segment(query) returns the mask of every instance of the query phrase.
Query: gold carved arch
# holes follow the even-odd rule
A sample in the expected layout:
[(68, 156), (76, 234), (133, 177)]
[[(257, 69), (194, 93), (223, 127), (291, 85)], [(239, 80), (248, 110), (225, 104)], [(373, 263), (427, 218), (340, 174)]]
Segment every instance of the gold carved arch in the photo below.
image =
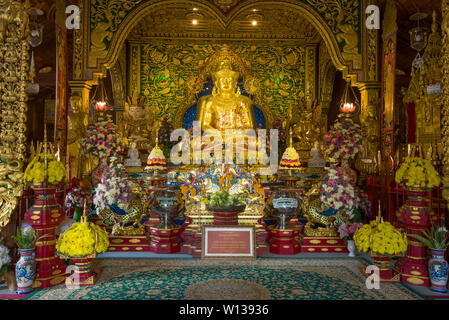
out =
[[(138, 23), (154, 10), (163, 6), (168, 6), (172, 4), (186, 4), (200, 8), (200, 10), (205, 10), (212, 16), (216, 18), (219, 23), (225, 26), (232, 22), (242, 11), (248, 10), (255, 6), (266, 5), (281, 5), (286, 8), (301, 13), (318, 32), (323, 39), (335, 68), (343, 72), (343, 76), (352, 80), (354, 84), (359, 83), (358, 74), (353, 67), (353, 61), (345, 61), (339, 46), (335, 35), (320, 15), (310, 6), (297, 0), (284, 0), (270, 1), (250, 0), (243, 2), (238, 5), (227, 15), (223, 14), (212, 2), (203, 0), (187, 1), (172, 0), (160, 1), (153, 0), (145, 2), (134, 8), (120, 24), (116, 32), (113, 34), (109, 48), (105, 56), (96, 59), (95, 66), (90, 68), (90, 73), (94, 79), (105, 74), (106, 69), (113, 67), (118, 58), (120, 52), (129, 34)], [(84, 52), (86, 56), (84, 61), (89, 61), (89, 39), (88, 10), (85, 10), (84, 17)]]

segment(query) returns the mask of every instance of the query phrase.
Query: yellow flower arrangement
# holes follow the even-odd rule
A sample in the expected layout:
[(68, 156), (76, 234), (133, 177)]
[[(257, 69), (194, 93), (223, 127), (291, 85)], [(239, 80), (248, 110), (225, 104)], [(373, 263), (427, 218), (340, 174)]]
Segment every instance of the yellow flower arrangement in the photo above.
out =
[[(30, 162), (25, 171), (24, 178), (25, 183), (29, 182), (33, 184), (39, 184), (43, 183), (45, 179), (44, 174), (45, 174), (44, 167), (44, 154), (40, 153), (34, 157), (34, 159)], [(59, 183), (63, 181), (67, 182), (68, 180), (64, 164), (56, 159), (54, 155), (50, 154), (47, 154), (47, 182), (50, 184), (55, 184)]]
[(56, 248), (58, 252), (71, 257), (83, 256), (92, 254), (104, 252), (108, 249), (109, 245), (108, 233), (100, 227), (92, 222), (85, 221), (78, 223), (74, 223), (71, 227), (61, 234), (56, 244)]
[(376, 220), (374, 220), (358, 229), (354, 235), (355, 244), (358, 250), (363, 252), (367, 252), (371, 251), (381, 256), (389, 256), (403, 254), (407, 249), (408, 242), (406, 234), (401, 232), (388, 222), (384, 222), (383, 219), (378, 217)]
[(395, 181), (399, 184), (410, 187), (432, 188), (440, 185), (440, 178), (438, 173), (433, 166), (429, 160), (418, 157), (407, 157), (404, 162), (396, 173), (395, 177)]

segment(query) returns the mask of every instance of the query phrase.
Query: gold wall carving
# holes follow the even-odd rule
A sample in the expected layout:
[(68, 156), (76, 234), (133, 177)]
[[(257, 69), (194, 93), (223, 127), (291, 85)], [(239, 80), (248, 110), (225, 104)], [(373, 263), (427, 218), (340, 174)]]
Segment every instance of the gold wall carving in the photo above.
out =
[(441, 52), (442, 46), (441, 41), (442, 39), (436, 21), (436, 13), (434, 12), (433, 17), (432, 32), (429, 36), (428, 43), (423, 55), (424, 63), (421, 68), (412, 68), (411, 77), (411, 81), (403, 99), (404, 103), (414, 103), (416, 114), (416, 143), (423, 145), (427, 150), (429, 145), (441, 142), (440, 121), (440, 117), (441, 95), (437, 94), (427, 94), (427, 86), (434, 85), (441, 82), (441, 69), (442, 65)]
[[(256, 105), (262, 110), (269, 126), (273, 121), (275, 116), (285, 117), (288, 109), (307, 99), (307, 90), (310, 97), (309, 104), (317, 97), (316, 52), (316, 46), (305, 47), (256, 45), (235, 43), (229, 44), (234, 49), (238, 60), (242, 60), (244, 67), (239, 70), (244, 83), (244, 90), (255, 98)], [(171, 44), (169, 41), (142, 45), (140, 58), (131, 56), (130, 73), (138, 74), (134, 64), (141, 59), (140, 82), (140, 92), (157, 108), (159, 117), (171, 114), (174, 118), (174, 127), (182, 125), (183, 117), (187, 109), (196, 103), (198, 93), (202, 91), (210, 74), (208, 67), (211, 57), (222, 44), (204, 42)], [(136, 88), (138, 84), (130, 83), (130, 88)], [(130, 48), (134, 47), (133, 43)]]
[[(342, 70), (345, 77), (350, 77), (354, 82), (363, 81), (358, 78), (361, 74), (355, 70), (362, 70), (362, 61), (360, 37), (362, 30), (361, 12), (365, 6), (365, 0), (325, 0), (311, 0), (255, 1), (241, 1), (224, 15), (212, 2), (202, 0), (192, 1), (158, 1), (146, 0), (134, 1), (126, 0), (122, 1), (114, 0), (83, 0), (85, 5), (90, 10), (84, 10), (83, 16), (84, 32), (83, 52), (87, 59), (89, 71), (86, 75), (90, 80), (93, 73), (104, 73), (105, 68), (110, 68), (115, 64), (125, 40), (136, 25), (146, 16), (157, 10), (165, 9), (169, 14), (171, 6), (187, 6), (191, 8), (193, 4), (200, 10), (209, 14), (220, 24), (229, 27), (235, 18), (254, 7), (267, 6), (280, 6), (286, 11), (300, 12), (305, 18), (316, 29), (324, 40), (334, 64), (338, 70)], [(268, 41), (272, 33), (265, 33)]]
[(4, 0), (0, 4), (1, 23), (0, 28), (0, 64), (2, 68), (0, 75), (0, 154), (1, 159), (0, 164), (0, 229), (7, 225), (18, 203), (18, 198), (23, 194), (23, 164), (26, 152), (26, 130), (27, 96), (25, 92), (29, 75), (29, 17), (28, 13), (30, 6), (29, 1)]

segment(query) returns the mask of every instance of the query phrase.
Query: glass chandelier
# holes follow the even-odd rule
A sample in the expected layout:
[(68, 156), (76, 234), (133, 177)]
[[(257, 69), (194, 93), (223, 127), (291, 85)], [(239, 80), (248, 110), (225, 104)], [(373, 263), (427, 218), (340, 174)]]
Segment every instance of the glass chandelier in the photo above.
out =
[(417, 21), (417, 26), (409, 31), (410, 37), (410, 45), (414, 50), (418, 51), (418, 53), (414, 60), (412, 64), (414, 68), (420, 68), (424, 63), (424, 61), (420, 54), (420, 53), (427, 45), (427, 30), (420, 26), (420, 20), (426, 18), (428, 14), (418, 12), (411, 16), (409, 20)]

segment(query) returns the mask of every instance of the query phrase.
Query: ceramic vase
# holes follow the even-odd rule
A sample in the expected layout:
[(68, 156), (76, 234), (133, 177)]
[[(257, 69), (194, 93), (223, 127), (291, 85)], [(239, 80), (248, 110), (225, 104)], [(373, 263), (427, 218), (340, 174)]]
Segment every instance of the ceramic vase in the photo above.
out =
[(347, 248), (349, 252), (348, 255), (350, 257), (355, 257), (356, 255), (355, 256), (356, 250), (356, 248), (354, 240), (347, 240)]
[(431, 257), (428, 262), (429, 273), (431, 282), (431, 290), (438, 293), (448, 293), (447, 287), (448, 275), (448, 262), (444, 259), (445, 249), (430, 249), (431, 253)]
[(35, 275), (34, 249), (34, 248), (30, 249), (18, 249), (20, 258), (16, 264), (16, 279), (17, 287), (16, 294), (25, 294), (29, 293), (34, 290), (32, 287)]

